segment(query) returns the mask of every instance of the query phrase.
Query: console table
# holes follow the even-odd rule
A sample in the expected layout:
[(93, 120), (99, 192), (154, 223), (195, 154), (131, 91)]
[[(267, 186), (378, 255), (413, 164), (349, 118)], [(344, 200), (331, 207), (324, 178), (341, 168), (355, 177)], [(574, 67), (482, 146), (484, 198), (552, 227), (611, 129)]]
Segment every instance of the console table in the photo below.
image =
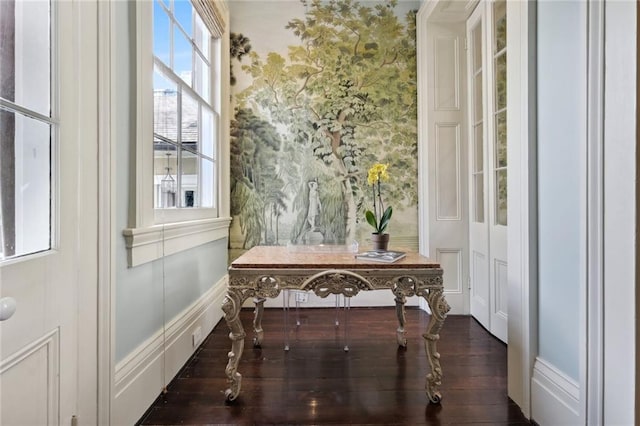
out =
[(393, 263), (356, 260), (353, 253), (341, 252), (295, 252), (286, 247), (270, 246), (258, 246), (252, 248), (233, 262), (229, 268), (229, 286), (222, 308), (229, 328), (232, 345), (226, 369), (230, 387), (224, 393), (228, 401), (234, 401), (240, 393), (242, 376), (237, 370), (244, 347), (245, 332), (239, 317), (240, 310), (246, 298), (253, 297), (256, 307), (253, 325), (255, 334), (254, 345), (260, 346), (264, 335), (261, 323), (265, 298), (275, 298), (284, 289), (311, 291), (322, 298), (332, 294), (342, 294), (346, 297), (356, 296), (360, 291), (391, 290), (395, 298), (399, 326), (396, 333), (398, 345), (406, 346), (404, 305), (407, 297), (416, 295), (425, 298), (432, 313), (424, 336), (426, 352), (431, 371), (426, 377), (426, 394), (430, 402), (438, 404), (442, 398), (438, 388), (441, 384), (442, 372), (436, 346), (446, 315), (450, 308), (443, 295), (442, 269), (438, 263), (416, 253), (407, 253), (406, 257)]

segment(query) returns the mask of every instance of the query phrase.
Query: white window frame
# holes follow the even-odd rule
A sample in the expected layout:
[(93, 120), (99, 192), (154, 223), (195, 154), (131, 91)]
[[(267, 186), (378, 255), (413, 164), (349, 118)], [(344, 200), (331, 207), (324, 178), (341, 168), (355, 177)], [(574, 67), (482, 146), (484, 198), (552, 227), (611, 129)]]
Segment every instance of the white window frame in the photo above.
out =
[[(132, 267), (213, 241), (228, 238), (230, 221), (229, 204), (229, 103), (224, 101), (229, 97), (229, 47), (229, 32), (226, 28), (218, 43), (212, 43), (211, 49), (219, 48), (220, 63), (212, 63), (211, 71), (217, 75), (220, 83), (217, 90), (213, 87), (216, 98), (211, 101), (220, 113), (216, 162), (216, 190), (217, 209), (205, 208), (190, 208), (156, 209), (154, 205), (154, 164), (153, 137), (153, 1), (137, 1), (136, 6), (136, 120), (135, 181), (130, 185), (134, 195), (129, 227), (123, 231), (128, 252), (128, 265)], [(228, 10), (225, 1), (216, 0), (216, 4), (223, 13), (225, 21), (228, 22)]]

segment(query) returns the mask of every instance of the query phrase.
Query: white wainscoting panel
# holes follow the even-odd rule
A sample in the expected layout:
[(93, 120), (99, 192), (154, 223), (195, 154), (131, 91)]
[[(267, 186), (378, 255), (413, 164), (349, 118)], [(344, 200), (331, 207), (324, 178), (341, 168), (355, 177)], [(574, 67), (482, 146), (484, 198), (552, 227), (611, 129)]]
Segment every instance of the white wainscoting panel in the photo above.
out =
[[(197, 343), (195, 347), (192, 342), (192, 332), (200, 326), (202, 339), (206, 337), (223, 316), (221, 308), (228, 284), (228, 278), (226, 275), (208, 291), (190, 306), (168, 323), (165, 331), (159, 330), (115, 366), (114, 402), (112, 412), (112, 424), (117, 425), (135, 424), (161, 392), (163, 385), (168, 384), (192, 354), (201, 342)], [(217, 390), (212, 390), (212, 397), (215, 397)], [(165, 377), (166, 383), (162, 382)]]
[(552, 365), (541, 358), (537, 358), (534, 364), (531, 387), (532, 407), (532, 420), (541, 425), (551, 425), (555, 426), (580, 424), (579, 404), (580, 393), (579, 384)]

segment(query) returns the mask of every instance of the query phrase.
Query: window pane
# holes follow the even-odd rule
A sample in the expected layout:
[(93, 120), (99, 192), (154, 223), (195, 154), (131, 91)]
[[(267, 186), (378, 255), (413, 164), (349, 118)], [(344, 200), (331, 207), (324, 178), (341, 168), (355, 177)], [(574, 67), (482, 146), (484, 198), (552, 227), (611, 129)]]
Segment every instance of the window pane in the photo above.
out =
[(154, 133), (175, 142), (177, 141), (177, 114), (178, 96), (176, 84), (162, 74), (156, 65), (154, 73)]
[(473, 175), (473, 187), (474, 195), (473, 193), (474, 207), (474, 222), (484, 223), (484, 177), (483, 173), (478, 173)]
[(156, 208), (170, 208), (176, 206), (177, 183), (177, 147), (173, 144), (160, 141), (157, 138), (154, 142), (154, 204)]
[(483, 116), (483, 100), (482, 95), (483, 97), (482, 86), (482, 73), (478, 73), (474, 78), (474, 83), (473, 81), (474, 89), (474, 112), (473, 123), (476, 123), (482, 120)]
[(193, 151), (194, 152), (198, 152), (199, 148), (199, 112), (198, 114), (199, 105), (197, 101), (185, 91), (182, 93), (182, 122), (181, 131), (182, 129), (181, 139), (182, 147)]
[(174, 15), (176, 19), (182, 27), (186, 33), (191, 37), (193, 33), (192, 29), (192, 25), (193, 13), (192, 6), (190, 0), (174, 0)]
[(0, 259), (27, 254), (50, 249), (51, 199), (51, 125), (14, 112), (0, 110), (0, 167), (1, 183), (0, 216), (2, 225), (0, 229)]
[(504, 109), (507, 105), (507, 57), (506, 52), (498, 56), (495, 60), (495, 82), (496, 110)]
[(501, 112), (496, 115), (496, 136), (495, 151), (496, 155), (495, 160), (495, 167), (498, 168), (507, 166), (507, 143), (506, 120), (506, 114), (507, 114), (506, 110)]
[(505, 169), (496, 170), (496, 224), (507, 226), (507, 170)]
[(494, 4), (494, 21), (495, 41), (494, 52), (498, 52), (506, 47), (507, 36), (506, 7), (506, 2), (503, 0), (501, 1), (496, 1)]
[(170, 57), (170, 20), (159, 0), (155, 0), (153, 8), (153, 12), (154, 16), (153, 21), (153, 50), (156, 57), (169, 67), (171, 66)]
[(473, 140), (474, 157), (473, 172), (482, 172), (484, 168), (483, 159), (483, 128), (482, 124), (479, 124), (474, 127), (474, 142)]
[(181, 207), (200, 207), (200, 195), (198, 186), (199, 178), (199, 159), (197, 155), (189, 151), (183, 149), (181, 152), (181, 188), (180, 192), (181, 196)]
[(174, 60), (173, 69), (176, 75), (177, 75), (187, 84), (191, 87), (192, 81), (192, 74), (193, 49), (191, 43), (177, 26), (174, 26)]
[(211, 98), (210, 93), (210, 66), (198, 55), (194, 55), (196, 56), (195, 81), (195, 89), (200, 96), (207, 102), (209, 103)]
[(197, 46), (204, 56), (205, 58), (209, 58), (210, 40), (211, 36), (208, 30), (199, 15), (195, 13), (195, 29), (194, 38)]
[(211, 208), (216, 207), (214, 198), (215, 178), (215, 164), (213, 161), (203, 158), (200, 159), (201, 183), (201, 207), (206, 207)]
[(49, 3), (45, 1), (11, 1), (1, 0), (0, 5), (0, 37), (1, 41), (0, 58), (0, 96), (17, 104), (46, 116), (50, 116), (51, 75), (50, 70), (50, 38)]
[(214, 159), (214, 149), (217, 132), (217, 116), (212, 111), (205, 107), (202, 107), (202, 130), (201, 153), (206, 156)]

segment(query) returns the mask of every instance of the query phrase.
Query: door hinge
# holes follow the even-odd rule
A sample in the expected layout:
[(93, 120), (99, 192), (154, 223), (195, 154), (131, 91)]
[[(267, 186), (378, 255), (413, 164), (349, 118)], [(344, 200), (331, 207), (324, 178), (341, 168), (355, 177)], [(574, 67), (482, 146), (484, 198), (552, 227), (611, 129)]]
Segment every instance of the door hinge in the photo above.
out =
[(465, 51), (468, 50), (468, 44), (466, 36), (464, 39), (463, 37), (463, 43)]
[(76, 415), (73, 415), (71, 418), (71, 426), (78, 426), (78, 419)]
[(468, 278), (468, 288), (470, 291), (471, 287), (471, 280), (469, 276)]

